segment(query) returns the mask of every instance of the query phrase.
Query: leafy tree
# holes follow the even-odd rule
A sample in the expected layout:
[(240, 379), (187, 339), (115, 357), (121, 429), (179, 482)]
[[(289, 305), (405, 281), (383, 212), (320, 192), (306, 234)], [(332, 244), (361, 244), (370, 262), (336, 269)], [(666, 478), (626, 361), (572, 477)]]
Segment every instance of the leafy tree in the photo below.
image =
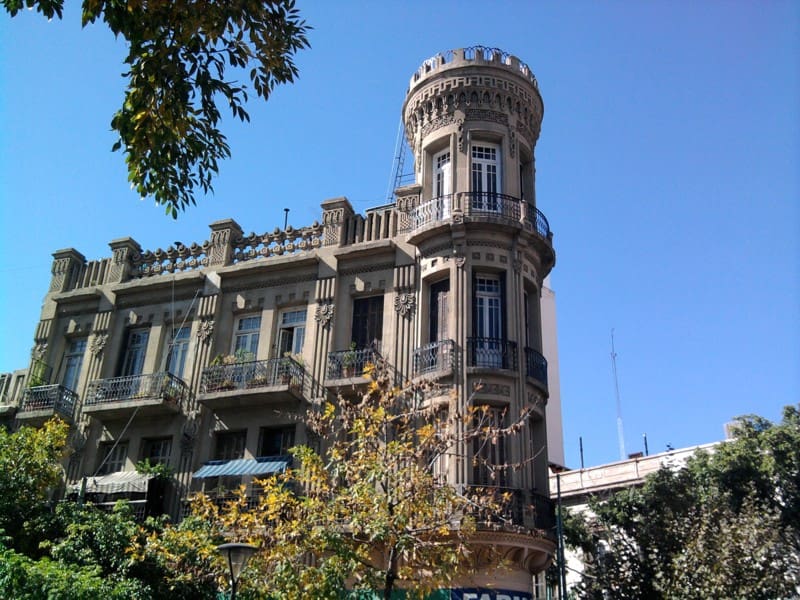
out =
[(589, 502), (593, 515), (589, 520), (573, 515), (567, 523), (572, 545), (583, 549), (588, 563), (578, 594), (586, 598), (669, 598), (774, 598), (795, 596), (800, 585), (800, 531), (798, 527), (800, 455), (800, 414), (797, 407), (787, 406), (779, 425), (755, 416), (739, 418), (734, 440), (717, 445), (713, 452), (699, 452), (682, 467), (665, 467), (646, 479), (643, 487), (621, 490), (610, 497)]
[[(125, 60), (127, 84), (123, 105), (112, 118), (111, 127), (120, 135), (112, 150), (124, 150), (130, 183), (142, 197), (151, 196), (176, 219), (178, 212), (195, 203), (195, 189), (212, 190), (212, 179), (218, 172), (218, 163), (231, 155), (227, 139), (218, 128), (220, 116), (219, 104), (227, 104), (235, 117), (250, 121), (244, 106), (248, 99), (248, 86), (226, 78), (226, 67), (246, 71), (255, 94), (265, 100), (278, 84), (293, 82), (298, 73), (294, 60), (295, 53), (309, 46), (307, 36), (309, 28), (301, 18), (293, 0), (240, 0), (236, 2), (221, 2), (214, 0), (83, 0), (82, 22), (84, 26), (99, 20), (128, 43), (128, 54)], [(63, 0), (2, 0), (2, 4), (13, 17), (23, 8), (34, 8), (48, 18), (62, 17)]]
[(22, 427), (14, 433), (7, 432), (4, 428), (0, 428), (0, 529), (13, 540), (14, 549), (35, 553), (39, 538), (33, 533), (40, 525), (36, 522), (50, 512), (49, 501), (56, 488), (61, 484), (63, 473), (60, 462), (66, 450), (68, 425), (59, 419), (52, 419), (39, 428)]
[[(520, 430), (526, 415), (507, 428), (495, 427), (485, 411), (479, 408), (460, 414), (454, 404), (447, 412), (427, 401), (432, 387), (428, 384), (394, 388), (390, 374), (380, 366), (364, 371), (372, 377), (368, 390), (356, 400), (339, 398), (337, 402), (325, 402), (306, 416), (306, 427), (317, 440), (320, 451), (306, 446), (293, 449), (297, 469), (259, 482), (263, 490), (258, 508), (250, 511), (243, 490), (221, 510), (201, 495), (192, 506), (197, 516), (238, 539), (257, 544), (261, 549), (251, 560), (242, 580), (242, 592), (259, 598), (259, 590), (270, 589), (270, 598), (340, 598), (343, 589), (379, 594), (387, 600), (398, 587), (421, 595), (447, 584), (470, 568), (472, 534), (485, 522), (492, 522), (492, 527), (523, 531), (509, 519), (511, 496), (493, 488), (465, 490), (448, 485), (442, 465), (463, 444), (491, 444)], [(492, 559), (489, 549), (484, 557)]]

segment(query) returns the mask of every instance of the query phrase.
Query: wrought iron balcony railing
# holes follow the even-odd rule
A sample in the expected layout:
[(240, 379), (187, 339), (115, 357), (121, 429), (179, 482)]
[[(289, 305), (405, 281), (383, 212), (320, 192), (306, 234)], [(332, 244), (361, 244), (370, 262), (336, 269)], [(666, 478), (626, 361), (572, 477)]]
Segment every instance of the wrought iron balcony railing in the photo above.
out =
[(554, 535), (555, 525), (555, 513), (553, 501), (548, 497), (522, 489), (496, 486), (464, 486), (463, 493), (468, 497), (476, 497), (474, 515), (479, 523), (501, 523), (537, 529), (546, 532), (549, 537)]
[(201, 393), (210, 393), (233, 390), (265, 388), (275, 386), (288, 386), (302, 390), (305, 373), (304, 367), (291, 357), (283, 357), (266, 360), (209, 366), (204, 369), (201, 380)]
[(521, 216), (521, 203), (519, 199), (508, 195), (494, 192), (476, 192), (472, 191), (462, 193), (465, 200), (464, 205), (465, 213), (470, 215), (493, 216), (499, 216), (510, 220), (519, 221)]
[(449, 219), (452, 215), (453, 205), (453, 194), (448, 194), (420, 204), (411, 210), (409, 216), (409, 227), (413, 230), (434, 222), (438, 222)]
[(547, 371), (547, 361), (545, 357), (533, 348), (526, 347), (525, 350), (526, 372), (526, 376), (534, 379), (538, 381), (546, 388), (548, 384)]
[(19, 410), (20, 416), (26, 413), (50, 410), (69, 419), (73, 419), (75, 407), (78, 399), (77, 394), (65, 386), (56, 384), (32, 387), (25, 389), (21, 406)]
[(168, 372), (152, 373), (154, 374), (124, 376), (92, 381), (88, 386), (84, 405), (88, 407), (138, 400), (159, 400), (174, 404), (182, 411), (190, 395), (189, 387), (179, 378)]
[(378, 351), (372, 347), (366, 348), (358, 348), (341, 351), (330, 352), (328, 358), (327, 379), (339, 379), (360, 376), (365, 368), (368, 364), (376, 364), (381, 357)]
[(468, 366), (473, 367), (494, 368), (509, 369), (513, 370), (517, 368), (517, 343), (500, 338), (470, 337), (467, 341)]
[(532, 204), (528, 202), (526, 216), (526, 220), (531, 224), (538, 235), (546, 239), (550, 237), (551, 233), (548, 220), (543, 213)]
[(455, 345), (454, 341), (450, 339), (433, 342), (414, 350), (413, 356), (414, 372), (415, 376), (444, 371), (451, 370), (455, 363)]
[(468, 217), (500, 218), (512, 222), (524, 222), (529, 224), (539, 237), (549, 240), (551, 235), (549, 223), (545, 215), (532, 204), (510, 195), (494, 192), (462, 192), (438, 197), (420, 203), (409, 211), (406, 226), (408, 230), (413, 231), (433, 223), (448, 222), (456, 212)]

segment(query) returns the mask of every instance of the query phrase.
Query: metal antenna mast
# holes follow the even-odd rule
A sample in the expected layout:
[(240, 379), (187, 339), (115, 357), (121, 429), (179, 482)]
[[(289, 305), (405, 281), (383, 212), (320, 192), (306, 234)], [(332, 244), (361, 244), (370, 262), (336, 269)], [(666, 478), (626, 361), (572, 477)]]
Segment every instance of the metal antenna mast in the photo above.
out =
[(394, 190), (400, 186), (405, 176), (404, 170), (406, 147), (404, 136), (404, 125), (401, 117), (398, 128), (395, 145), (395, 155), (387, 191), (387, 201), (393, 201), (394, 195)]
[(612, 368), (614, 380), (616, 397), (617, 423), (618, 437), (620, 460), (625, 460), (626, 456), (625, 448), (622, 416), (620, 395), (616, 359), (617, 355), (615, 351), (614, 340), (614, 328), (611, 331), (611, 352)]

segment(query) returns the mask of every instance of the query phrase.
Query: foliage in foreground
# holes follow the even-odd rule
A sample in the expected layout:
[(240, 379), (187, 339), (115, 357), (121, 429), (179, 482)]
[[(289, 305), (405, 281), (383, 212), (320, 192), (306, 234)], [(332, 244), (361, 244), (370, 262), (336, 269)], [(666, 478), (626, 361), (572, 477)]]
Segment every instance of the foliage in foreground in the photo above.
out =
[(62, 477), (60, 461), (66, 450), (69, 426), (62, 421), (55, 419), (49, 421), (39, 428), (23, 427), (11, 434), (0, 426), (0, 530), (13, 539), (14, 549), (35, 553), (38, 540), (35, 531), (41, 528), (50, 511), (49, 500), (60, 484)]
[(621, 491), (608, 498), (595, 500), (590, 504), (594, 516), (589, 521), (573, 514), (568, 521), (571, 545), (582, 548), (589, 563), (577, 593), (584, 598), (676, 598), (703, 600), (707, 598), (766, 599), (795, 597), (800, 585), (800, 416), (799, 407), (786, 406), (779, 425), (757, 416), (739, 418), (734, 440), (717, 445), (713, 452), (699, 452), (683, 467), (666, 467), (646, 479), (644, 486)]
[(394, 388), (390, 374), (380, 367), (368, 371), (372, 381), (367, 392), (359, 399), (324, 403), (306, 417), (306, 426), (321, 452), (306, 446), (294, 449), (296, 470), (260, 482), (264, 490), (257, 510), (247, 510), (244, 491), (222, 510), (202, 496), (194, 502), (195, 515), (240, 539), (260, 546), (243, 578), (242, 591), (259, 598), (259, 590), (270, 590), (271, 599), (306, 597), (325, 599), (340, 598), (343, 589), (374, 591), (388, 599), (397, 587), (421, 595), (447, 585), (470, 567), (471, 551), (470, 539), (480, 519), (490, 516), (498, 527), (516, 528), (509, 522), (503, 523), (510, 496), (487, 489), (459, 490), (445, 483), (447, 461), (451, 456), (464, 455), (464, 444), (494, 444), (519, 431), (527, 421), (526, 414), (507, 428), (496, 427), (482, 408), (460, 412), (453, 397), (445, 408), (426, 401), (432, 389), (426, 384)]
[[(221, 2), (214, 0), (82, 0), (82, 20), (83, 26), (101, 20), (118, 37), (122, 37), (128, 45), (128, 54), (125, 60), (127, 85), (123, 104), (111, 120), (111, 128), (120, 135), (112, 150), (123, 150), (128, 168), (128, 179), (142, 198), (151, 196), (175, 218), (179, 211), (195, 203), (195, 190), (212, 191), (212, 178), (218, 174), (218, 162), (231, 154), (225, 135), (217, 128), (221, 116), (218, 104), (228, 105), (234, 117), (250, 121), (244, 106), (248, 99), (248, 87), (226, 76), (226, 67), (249, 79), (255, 94), (265, 100), (278, 84), (293, 82), (299, 73), (293, 61), (295, 53), (309, 46), (307, 36), (309, 28), (300, 17), (293, 0), (242, 0), (235, 2)], [(24, 8), (34, 8), (48, 18), (62, 17), (64, 0), (2, 0), (3, 6), (12, 17)]]

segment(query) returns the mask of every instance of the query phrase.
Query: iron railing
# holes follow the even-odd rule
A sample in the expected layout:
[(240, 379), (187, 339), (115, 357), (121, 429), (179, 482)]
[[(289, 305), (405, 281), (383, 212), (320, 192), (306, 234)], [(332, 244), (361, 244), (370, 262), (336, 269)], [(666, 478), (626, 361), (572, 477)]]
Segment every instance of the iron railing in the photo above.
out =
[(201, 392), (206, 393), (242, 389), (255, 389), (276, 386), (287, 386), (294, 388), (303, 389), (305, 370), (296, 360), (290, 357), (284, 357), (260, 361), (251, 361), (238, 363), (208, 366), (204, 369), (201, 379)]
[(548, 220), (543, 213), (532, 204), (528, 203), (527, 207), (526, 220), (531, 224), (538, 235), (546, 239), (550, 237), (551, 233)]
[(547, 371), (547, 361), (545, 357), (533, 348), (525, 347), (526, 376), (534, 379), (538, 381), (546, 388), (548, 384)]
[(522, 489), (496, 486), (482, 486), (470, 485), (463, 488), (463, 495), (474, 500), (474, 507), (473, 515), (479, 523), (497, 523), (510, 524), (544, 531), (550, 537), (554, 536), (555, 524), (555, 506), (553, 501), (548, 497)]
[(455, 363), (455, 341), (448, 339), (430, 343), (414, 350), (413, 355), (414, 375), (420, 375), (449, 370), (453, 368)]
[(134, 400), (162, 400), (166, 402), (175, 404), (182, 411), (190, 395), (190, 390), (183, 380), (168, 372), (159, 372), (154, 374), (124, 376), (93, 381), (89, 384), (84, 402), (85, 406), (97, 406)]
[(530, 225), (537, 235), (546, 240), (550, 239), (551, 233), (548, 221), (544, 214), (531, 203), (527, 203), (513, 196), (494, 192), (463, 192), (442, 196), (423, 202), (409, 210), (406, 225), (407, 229), (412, 231), (430, 224), (440, 222), (448, 222), (456, 211), (466, 216), (493, 218), (500, 217), (508, 221), (517, 222), (523, 220)]
[(364, 368), (369, 364), (376, 364), (381, 358), (379, 352), (373, 347), (361, 348), (330, 352), (328, 358), (327, 379), (339, 379), (360, 376), (363, 372)]
[(453, 196), (450, 194), (438, 197), (414, 207), (410, 212), (409, 227), (413, 229), (419, 228), (431, 223), (450, 219), (453, 208)]
[(37, 411), (46, 410), (53, 410), (55, 414), (59, 414), (70, 419), (73, 418), (78, 396), (75, 392), (64, 386), (59, 384), (53, 384), (26, 388), (24, 391), (22, 404), (19, 410), (20, 414)]
[(521, 216), (521, 203), (519, 199), (508, 195), (494, 192), (479, 192), (471, 191), (462, 193), (465, 200), (463, 203), (465, 212), (470, 215), (491, 216), (499, 216), (510, 220), (519, 221)]
[(472, 367), (495, 368), (509, 369), (513, 370), (517, 368), (517, 343), (500, 338), (474, 337), (469, 337), (467, 341), (468, 366)]

